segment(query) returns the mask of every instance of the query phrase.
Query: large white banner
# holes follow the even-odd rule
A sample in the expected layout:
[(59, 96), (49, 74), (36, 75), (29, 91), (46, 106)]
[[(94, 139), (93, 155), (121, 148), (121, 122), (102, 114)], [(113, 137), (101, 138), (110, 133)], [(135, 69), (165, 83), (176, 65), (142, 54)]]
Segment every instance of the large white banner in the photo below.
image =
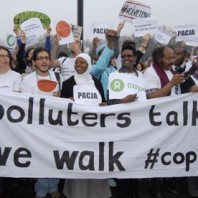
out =
[(197, 157), (198, 149), (198, 93), (186, 94), (175, 97), (169, 97), (141, 102), (108, 106), (89, 106), (77, 105), (70, 100), (52, 97), (30, 96), (18, 93), (9, 94), (3, 93), (0, 96), (0, 176), (22, 177), (85, 178), (134, 178), (165, 177), (198, 176), (198, 161)]

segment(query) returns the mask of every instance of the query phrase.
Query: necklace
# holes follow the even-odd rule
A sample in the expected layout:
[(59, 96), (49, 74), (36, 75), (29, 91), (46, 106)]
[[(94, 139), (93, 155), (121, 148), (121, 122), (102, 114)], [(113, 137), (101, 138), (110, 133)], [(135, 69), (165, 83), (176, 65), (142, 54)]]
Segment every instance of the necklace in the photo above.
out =
[[(48, 76), (43, 76), (44, 78), (49, 76), (51, 81), (51, 75), (49, 71), (48, 72)], [(36, 76), (38, 81), (42, 79), (39, 78), (39, 76), (36, 71)]]

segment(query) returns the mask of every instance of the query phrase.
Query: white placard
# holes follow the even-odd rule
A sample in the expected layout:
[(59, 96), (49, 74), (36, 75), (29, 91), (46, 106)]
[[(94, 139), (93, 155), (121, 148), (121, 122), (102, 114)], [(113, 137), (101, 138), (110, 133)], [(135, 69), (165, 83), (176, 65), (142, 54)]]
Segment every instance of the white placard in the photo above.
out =
[(159, 32), (159, 31), (155, 34), (154, 38), (155, 40), (164, 45), (167, 45), (170, 41), (171, 37), (166, 34), (162, 32)]
[(140, 19), (138, 18), (133, 20), (134, 28), (134, 35), (135, 37), (139, 37), (143, 36), (148, 33), (151, 35), (155, 35), (158, 31), (157, 23), (157, 19), (155, 18), (148, 18)]
[(14, 53), (16, 46), (17, 46), (15, 34), (14, 36), (12, 33), (8, 33), (6, 36), (6, 38), (4, 42), (4, 45), (8, 48), (11, 53)]
[(120, 73), (116, 71), (117, 72), (110, 73), (109, 78), (109, 99), (121, 99), (131, 94), (137, 94), (138, 99), (136, 100), (140, 101), (144, 101), (146, 100), (145, 87), (145, 81), (143, 77), (139, 74), (138, 77), (135, 75), (134, 74)]
[(26, 43), (26, 48), (31, 47), (29, 46), (33, 46), (39, 43), (39, 41), (37, 35), (30, 35), (32, 36), (28, 36)]
[(191, 40), (195, 38), (198, 38), (198, 25), (196, 24), (188, 24), (186, 25), (180, 25), (174, 26), (174, 30), (176, 33), (176, 38), (177, 36), (176, 40), (179, 41), (186, 41)]
[(71, 24), (70, 24), (72, 32), (74, 37), (76, 37), (80, 40), (81, 39), (82, 31), (82, 27), (80, 26), (75, 25)]
[(75, 85), (74, 88), (74, 93), (73, 91), (74, 99), (75, 103), (85, 105), (100, 105), (98, 104), (102, 102), (102, 100), (100, 94), (96, 88), (92, 86), (82, 85), (83, 86)]
[(30, 19), (29, 19), (24, 22), (20, 25), (21, 30), (23, 30), (26, 34), (27, 38), (28, 37), (32, 35), (41, 35), (45, 33), (45, 31), (41, 22), (39, 18), (32, 18)]
[(119, 15), (120, 19), (124, 21), (126, 21), (130, 23), (133, 23), (133, 19), (140, 18), (146, 18), (151, 17), (151, 10), (150, 6), (140, 2), (131, 0), (127, 0), (122, 7), (120, 12)]
[(98, 37), (100, 39), (105, 39), (105, 33), (107, 29), (112, 29), (113, 25), (110, 23), (94, 23), (91, 25), (91, 29), (90, 31), (91, 37), (92, 39), (96, 37)]
[(52, 27), (54, 34), (57, 34), (59, 38), (59, 45), (63, 45), (68, 44), (74, 42), (74, 38), (71, 28), (70, 24), (65, 20), (58, 19), (60, 20), (53, 20)]

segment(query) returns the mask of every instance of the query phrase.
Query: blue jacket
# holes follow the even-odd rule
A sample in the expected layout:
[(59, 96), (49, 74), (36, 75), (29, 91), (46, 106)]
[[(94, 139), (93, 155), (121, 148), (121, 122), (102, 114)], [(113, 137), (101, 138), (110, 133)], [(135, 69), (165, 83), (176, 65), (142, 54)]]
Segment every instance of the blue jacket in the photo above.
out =
[(109, 66), (109, 62), (111, 58), (114, 54), (114, 51), (110, 49), (106, 46), (103, 52), (96, 63), (97, 64), (92, 65), (92, 69), (90, 73), (94, 76), (101, 81), (103, 87), (105, 98), (106, 100), (107, 98), (107, 90), (109, 77), (109, 73), (110, 73), (116, 70), (115, 67), (111, 66)]

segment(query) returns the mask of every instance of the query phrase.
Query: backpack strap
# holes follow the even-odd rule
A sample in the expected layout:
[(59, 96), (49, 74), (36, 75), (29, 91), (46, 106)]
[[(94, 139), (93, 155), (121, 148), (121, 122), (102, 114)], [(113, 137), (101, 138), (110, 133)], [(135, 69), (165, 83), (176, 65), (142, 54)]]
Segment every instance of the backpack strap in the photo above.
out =
[(62, 64), (64, 63), (67, 58), (67, 57), (63, 59)]
[(60, 82), (61, 84), (60, 79), (60, 74), (58, 72), (54, 72), (55, 75), (59, 86), (59, 90), (61, 90), (61, 85)]

